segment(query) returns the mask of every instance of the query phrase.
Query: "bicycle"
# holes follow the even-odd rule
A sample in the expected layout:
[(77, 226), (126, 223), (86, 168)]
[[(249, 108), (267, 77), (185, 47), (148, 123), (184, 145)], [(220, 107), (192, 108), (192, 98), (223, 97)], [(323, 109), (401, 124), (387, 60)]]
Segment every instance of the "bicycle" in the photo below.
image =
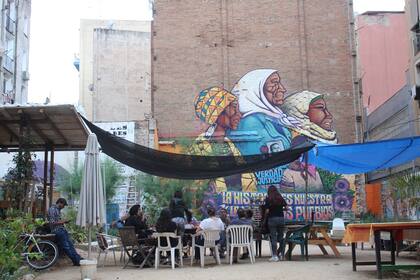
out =
[(22, 256), (30, 267), (36, 270), (43, 270), (48, 268), (55, 264), (58, 259), (59, 255), (59, 251), (57, 246), (54, 242), (47, 240), (37, 240), (34, 232), (30, 234), (26, 233), (21, 235), (22, 241), (25, 242), (25, 248), (22, 254)]

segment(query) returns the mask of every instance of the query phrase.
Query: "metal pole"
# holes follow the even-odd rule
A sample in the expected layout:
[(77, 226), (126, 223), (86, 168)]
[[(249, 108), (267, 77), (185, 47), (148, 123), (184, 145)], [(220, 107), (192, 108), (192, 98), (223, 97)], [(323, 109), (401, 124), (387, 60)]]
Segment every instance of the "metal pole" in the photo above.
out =
[(54, 183), (53, 185), (54, 177), (54, 153), (55, 149), (54, 146), (51, 146), (51, 152), (50, 169), (50, 187), (49, 200), (49, 204), (50, 208), (52, 205), (53, 195)]
[(90, 259), (91, 253), (91, 239), (92, 241), (91, 234), (91, 227), (92, 226), (88, 225), (88, 259)]
[(43, 199), (43, 211), (45, 217), (47, 214), (48, 207), (47, 206), (47, 196), (48, 188), (47, 190), (48, 180), (48, 147), (45, 147), (44, 158), (44, 172), (43, 184), (44, 188)]
[(308, 219), (307, 203), (308, 187), (308, 153), (307, 151), (304, 155), (305, 165), (305, 220), (307, 223)]

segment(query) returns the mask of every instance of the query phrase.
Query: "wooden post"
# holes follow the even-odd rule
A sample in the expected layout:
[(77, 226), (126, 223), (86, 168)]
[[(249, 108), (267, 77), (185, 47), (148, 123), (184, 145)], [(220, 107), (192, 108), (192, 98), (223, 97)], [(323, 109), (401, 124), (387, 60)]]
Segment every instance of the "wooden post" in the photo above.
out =
[(54, 177), (54, 150), (55, 152), (54, 146), (51, 146), (51, 151), (50, 158), (51, 156), (50, 165), (50, 186), (49, 201), (49, 205), (51, 208), (52, 204), (53, 197), (54, 183), (53, 185)]
[(46, 218), (48, 210), (47, 201), (47, 196), (48, 188), (47, 190), (48, 182), (48, 148), (46, 145), (45, 149), (44, 156), (44, 172), (43, 177), (44, 175), (43, 182), (43, 191), (44, 189), (43, 198), (43, 203), (42, 210)]
[(309, 218), (308, 217), (307, 201), (308, 189), (308, 153), (307, 151), (304, 155), (305, 167), (305, 201), (305, 221), (307, 222)]

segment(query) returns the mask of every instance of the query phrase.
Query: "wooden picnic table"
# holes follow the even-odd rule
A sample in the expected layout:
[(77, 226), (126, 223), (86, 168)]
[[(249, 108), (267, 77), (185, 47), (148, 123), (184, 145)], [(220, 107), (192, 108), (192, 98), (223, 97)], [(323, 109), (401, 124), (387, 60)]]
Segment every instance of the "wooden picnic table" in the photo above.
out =
[(341, 255), (336, 247), (337, 243), (341, 243), (341, 240), (332, 239), (328, 233), (329, 227), (328, 225), (320, 225), (315, 224), (311, 226), (311, 227), (309, 235), (308, 244), (317, 245), (324, 255), (328, 255), (328, 253), (324, 246), (329, 246), (332, 250), (334, 254), (336, 257), (340, 257)]
[[(403, 234), (405, 230), (413, 230), (420, 231), (420, 222), (398, 222), (394, 223), (375, 223), (353, 224), (346, 225), (347, 226), (343, 242), (352, 244), (352, 259), (353, 271), (356, 271), (356, 266), (372, 265), (376, 265), (378, 279), (382, 279), (382, 271), (392, 271), (400, 269), (413, 269), (420, 270), (420, 265), (396, 265), (395, 261), (396, 241), (400, 241), (404, 239)], [(374, 239), (375, 249), (375, 261), (368, 261), (358, 262), (356, 259), (356, 246), (357, 242), (369, 242), (372, 238)], [(391, 261), (381, 261), (381, 238), (380, 236), (381, 232), (389, 232), (391, 241)]]
[[(308, 244), (317, 245), (321, 250), (324, 255), (329, 255), (327, 249), (326, 251), (325, 246), (329, 246), (333, 252), (336, 257), (340, 257), (341, 255), (338, 250), (336, 246), (337, 243), (341, 243), (341, 240), (335, 240), (330, 237), (328, 233), (329, 225), (323, 224), (312, 224), (310, 230), (308, 240)], [(302, 224), (287, 224), (286, 226), (287, 230), (291, 230), (299, 228), (303, 226)]]

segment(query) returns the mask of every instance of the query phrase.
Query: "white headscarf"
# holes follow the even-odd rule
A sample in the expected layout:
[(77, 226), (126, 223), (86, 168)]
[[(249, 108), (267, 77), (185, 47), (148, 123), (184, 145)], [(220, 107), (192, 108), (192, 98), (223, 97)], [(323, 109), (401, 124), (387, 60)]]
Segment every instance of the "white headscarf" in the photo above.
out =
[(284, 125), (288, 127), (297, 127), (301, 123), (293, 117), (289, 117), (278, 107), (271, 104), (266, 98), (264, 94), (264, 84), (269, 76), (278, 71), (273, 69), (258, 69), (249, 72), (246, 74), (236, 83), (231, 92), (238, 97), (239, 109), (243, 116), (243, 118), (255, 113), (262, 113), (279, 120)]

